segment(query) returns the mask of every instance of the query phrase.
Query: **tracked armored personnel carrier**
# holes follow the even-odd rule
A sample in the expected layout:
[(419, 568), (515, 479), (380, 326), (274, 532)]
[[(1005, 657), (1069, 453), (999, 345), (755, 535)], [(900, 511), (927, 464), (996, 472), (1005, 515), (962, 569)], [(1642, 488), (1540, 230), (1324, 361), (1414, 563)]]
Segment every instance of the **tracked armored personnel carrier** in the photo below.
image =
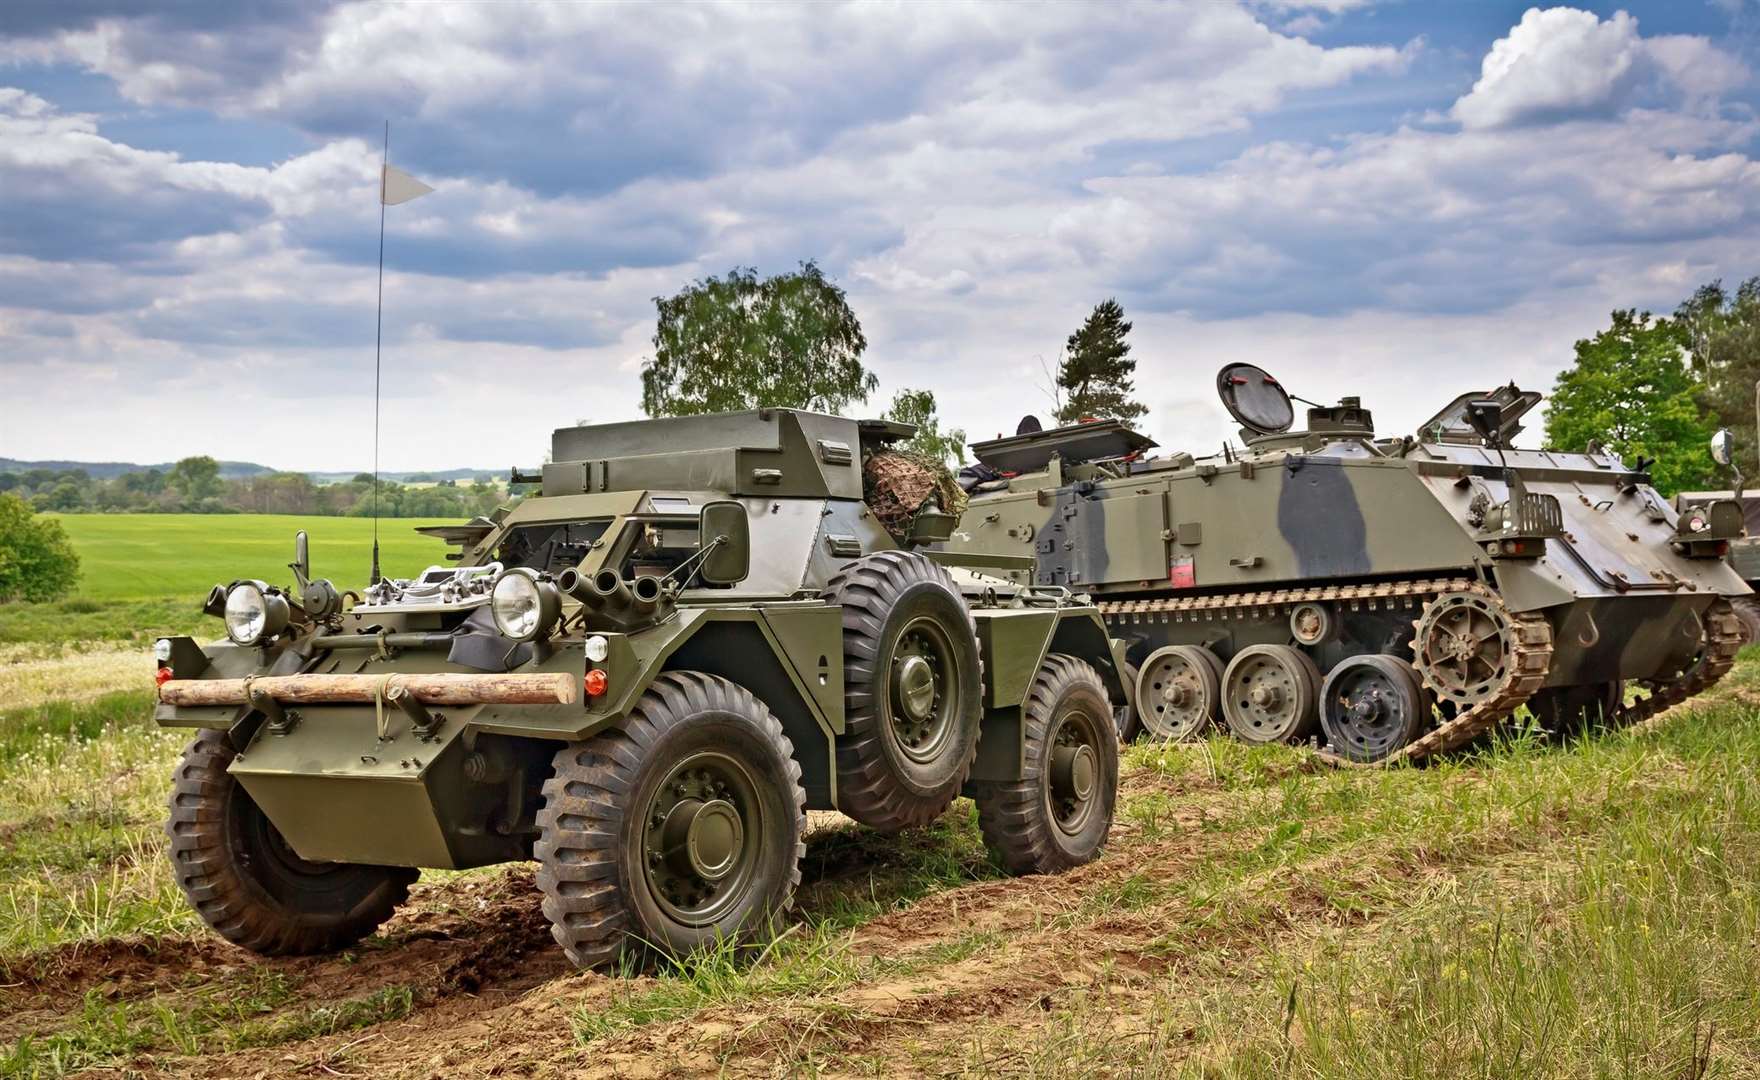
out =
[(216, 587), (206, 604), (227, 635), (206, 646), (186, 636), (158, 641), (160, 725), (197, 729), (176, 771), (168, 829), (177, 881), (201, 916), (228, 941), (268, 954), (336, 949), (372, 931), (402, 902), (419, 867), (460, 868), (533, 858), (555, 936), (576, 964), (598, 967), (645, 948), (668, 953), (764, 933), (787, 907), (800, 875), (806, 809), (835, 809), (882, 831), (928, 823), (963, 792), (976, 800), (984, 837), (1010, 871), (1055, 872), (1095, 858), (1112, 821), (1117, 770), (1114, 711), (1127, 702), (1118, 657), (1097, 612), (1060, 587), (977, 576), (965, 567), (1010, 559), (925, 553), (923, 543), (949, 535), (959, 490), (890, 449), (912, 429), (779, 409), (557, 430), (538, 494), (488, 519), (428, 531), (455, 545), (452, 564), (348, 594), (312, 575), (302, 532), (288, 588), (247, 579)]
[(1218, 724), (1248, 742), (1317, 741), (1339, 760), (1365, 763), (1417, 758), (1463, 744), (1528, 708), (1551, 728), (1634, 721), (1705, 689), (1731, 666), (1741, 633), (1729, 600), (1749, 591), (1722, 559), (1742, 530), (1740, 508), (1725, 499), (1679, 514), (1651, 487), (1644, 471), (1606, 454), (1515, 449), (1519, 421), (1541, 398), (1512, 386), (1457, 398), (1410, 437), (1380, 437), (1358, 398), (1308, 410), (1306, 430), (1294, 430), (1294, 405), (1278, 380), (1257, 367), (1236, 363), (1219, 372), (1218, 393), (1241, 427), (1243, 448), (1201, 458), (1186, 453), (1152, 456), (1153, 442), (1116, 422), (1081, 424), (974, 444), (978, 465), (961, 476), (972, 502), (948, 547), (963, 553), (1034, 554), (1037, 568), (1014, 579), (1092, 593), (1134, 666), (1135, 719), (1159, 738), (1187, 738)]

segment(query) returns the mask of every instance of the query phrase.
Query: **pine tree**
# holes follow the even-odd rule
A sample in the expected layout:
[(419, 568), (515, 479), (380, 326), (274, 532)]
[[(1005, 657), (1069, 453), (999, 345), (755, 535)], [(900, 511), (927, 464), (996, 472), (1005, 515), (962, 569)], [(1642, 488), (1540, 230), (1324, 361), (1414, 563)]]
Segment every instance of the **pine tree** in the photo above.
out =
[(1056, 415), (1059, 423), (1068, 424), (1091, 418), (1133, 420), (1146, 414), (1148, 408), (1132, 399), (1134, 388), (1132, 378), (1137, 362), (1129, 357), (1131, 347), (1126, 338), (1133, 325), (1124, 318), (1123, 309), (1115, 299), (1109, 299), (1095, 307), (1080, 329), (1068, 337), (1064, 357), (1059, 366), (1057, 384), (1063, 395), (1063, 404)]

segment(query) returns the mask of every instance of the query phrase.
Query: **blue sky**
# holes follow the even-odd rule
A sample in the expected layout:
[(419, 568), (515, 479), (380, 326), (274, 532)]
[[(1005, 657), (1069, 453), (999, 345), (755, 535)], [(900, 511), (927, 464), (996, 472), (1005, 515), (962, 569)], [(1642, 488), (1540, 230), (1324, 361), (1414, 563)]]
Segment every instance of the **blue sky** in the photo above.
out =
[(1388, 431), (1408, 430), (1458, 392), (1511, 379), (1542, 390), (1615, 306), (1667, 310), (1703, 281), (1760, 274), (1759, 7), (1747, 0), (1554, 7), (1419, 0), (1208, 0), (1136, 5), (680, 5), (188, 2), (164, 10), (113, 0), (15, 0), (0, 11), (0, 456), (147, 461), (203, 452), (290, 468), (351, 469), (369, 462), (377, 170), (382, 124), (392, 123), (392, 159), (438, 191), (388, 213), (384, 460), (389, 468), (530, 465), (557, 424), (635, 417), (656, 296), (740, 264), (775, 272), (814, 258), (845, 287), (866, 329), (879, 409), (903, 386), (935, 389), (945, 418), (983, 438), (1046, 406), (1044, 372), (1093, 303), (1116, 295), (1131, 317), (1148, 428), (1166, 445), (1210, 451), (1229, 433), (1209, 386), (1222, 362), (1258, 361), (1310, 399), (1362, 394)]

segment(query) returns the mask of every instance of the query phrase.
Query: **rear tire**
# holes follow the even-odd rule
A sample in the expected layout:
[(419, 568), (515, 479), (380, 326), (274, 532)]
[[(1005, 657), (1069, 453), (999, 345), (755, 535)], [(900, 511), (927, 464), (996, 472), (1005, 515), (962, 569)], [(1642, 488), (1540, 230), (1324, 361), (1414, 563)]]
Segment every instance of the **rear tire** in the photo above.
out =
[(1107, 690), (1095, 669), (1070, 655), (1052, 654), (1040, 667), (1022, 714), (1025, 745), (1025, 773), (1019, 781), (978, 783), (975, 797), (981, 830), (987, 845), (1009, 871), (1016, 874), (1057, 873), (1089, 862), (1098, 856), (1109, 832), (1116, 804), (1118, 749)]
[(188, 744), (175, 771), (166, 830), (174, 876), (191, 905), (216, 933), (236, 945), (262, 955), (303, 955), (337, 950), (360, 940), (386, 921), (406, 898), (418, 871), (408, 868), (309, 862), (296, 854), (227, 768), (236, 755), (222, 731), (203, 730)]
[(822, 597), (842, 609), (846, 728), (836, 747), (838, 809), (862, 824), (887, 832), (927, 824), (943, 813), (959, 794), (975, 760), (981, 708), (980, 662), (975, 623), (954, 581), (945, 569), (916, 552), (886, 551), (850, 563), (829, 581)]
[(744, 942), (773, 932), (776, 919), (791, 906), (804, 854), (805, 797), (791, 744), (774, 715), (747, 691), (724, 679), (691, 671), (661, 674), (630, 712), (624, 726), (558, 749), (537, 820), (538, 883), (554, 937), (577, 967), (594, 968), (657, 954), (676, 956), (726, 940)]
[(1731, 599), (1731, 605), (1742, 627), (1744, 645), (1751, 645), (1760, 642), (1760, 598), (1753, 596), (1742, 596)]

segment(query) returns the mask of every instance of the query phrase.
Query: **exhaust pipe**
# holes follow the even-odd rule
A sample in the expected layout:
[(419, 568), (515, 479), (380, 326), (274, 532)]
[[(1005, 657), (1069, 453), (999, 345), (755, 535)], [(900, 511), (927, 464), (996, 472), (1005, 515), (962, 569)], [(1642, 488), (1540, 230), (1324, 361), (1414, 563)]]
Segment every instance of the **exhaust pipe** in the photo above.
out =
[(596, 608), (599, 604), (599, 596), (591, 589), (591, 582), (580, 574), (577, 568), (570, 567), (564, 570), (557, 576), (557, 586), (563, 592), (589, 608)]
[(634, 613), (645, 616), (650, 615), (658, 609), (663, 594), (660, 577), (644, 576), (636, 579), (633, 585), (626, 590), (630, 593), (630, 605)]

